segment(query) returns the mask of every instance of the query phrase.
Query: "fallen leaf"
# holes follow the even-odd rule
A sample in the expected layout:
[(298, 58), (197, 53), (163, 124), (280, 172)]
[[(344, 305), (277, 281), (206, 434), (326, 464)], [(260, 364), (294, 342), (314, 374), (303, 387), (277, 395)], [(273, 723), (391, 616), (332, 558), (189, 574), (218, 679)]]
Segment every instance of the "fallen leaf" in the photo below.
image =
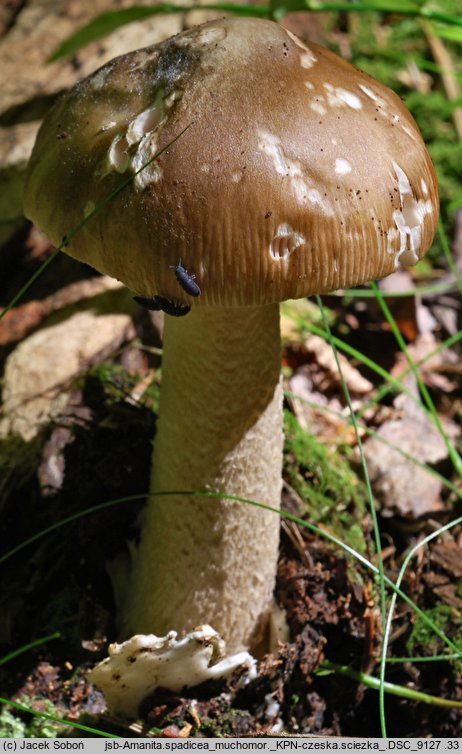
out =
[(434, 545), (431, 551), (431, 560), (446, 571), (455, 578), (462, 578), (462, 549), (455, 541), (450, 541), (446, 542), (441, 542)]
[[(341, 387), (341, 379), (337, 365), (337, 362), (331, 345), (321, 337), (314, 335), (310, 335), (305, 342), (305, 347), (307, 351), (315, 361), (318, 366), (322, 368), (322, 374), (321, 378), (317, 380), (317, 387), (324, 392)], [(343, 354), (337, 352), (341, 370), (346, 383), (350, 392), (357, 395), (364, 395), (370, 392), (373, 388), (373, 384), (367, 379), (362, 376), (358, 369), (353, 366)]]
[(456, 593), (456, 585), (447, 575), (437, 574), (431, 572), (431, 573), (424, 574), (423, 579), (427, 585), (442, 602), (450, 606), (458, 609), (462, 609), (462, 600)]
[[(450, 372), (452, 365), (457, 364), (459, 359), (456, 353), (448, 349), (440, 350), (435, 354), (440, 344), (432, 332), (427, 331), (419, 335), (414, 342), (408, 345), (408, 355), (418, 367), (419, 375), (427, 386), (449, 393), (458, 387), (458, 383), (448, 378), (444, 373), (445, 367)], [(408, 360), (403, 353), (398, 352), (395, 365), (392, 371), (393, 376), (400, 377), (404, 372), (409, 370)]]
[(428, 470), (418, 464), (434, 464), (447, 457), (447, 448), (441, 434), (418, 403), (411, 400), (408, 396), (402, 395), (394, 403), (399, 411), (399, 418), (385, 422), (374, 436), (363, 444), (369, 474), (374, 490), (382, 501), (382, 515), (390, 516), (395, 513), (412, 518), (416, 518), (442, 509), (440, 495), (442, 486), (440, 480)]
[(41, 426), (60, 415), (68, 402), (71, 382), (91, 364), (118, 348), (123, 341), (133, 333), (131, 318), (124, 314), (110, 314), (98, 316), (88, 310), (76, 314), (57, 325), (39, 330), (18, 345), (6, 360), (3, 387), (3, 417), (0, 423), (0, 438), (14, 433), (29, 441), (36, 436)]
[(54, 312), (81, 301), (90, 299), (107, 291), (124, 288), (121, 282), (107, 276), (101, 276), (86, 280), (82, 280), (64, 287), (41, 301), (32, 301), (18, 306), (8, 311), (0, 322), (0, 346), (7, 345), (21, 340), (29, 333), (40, 325), (44, 319)]

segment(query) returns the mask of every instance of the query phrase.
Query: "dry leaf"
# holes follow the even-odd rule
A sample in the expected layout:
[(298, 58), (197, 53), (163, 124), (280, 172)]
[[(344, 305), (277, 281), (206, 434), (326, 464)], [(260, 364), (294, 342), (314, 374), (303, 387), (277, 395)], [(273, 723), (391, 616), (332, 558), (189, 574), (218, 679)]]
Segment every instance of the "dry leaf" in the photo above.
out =
[(87, 300), (106, 292), (123, 288), (122, 283), (107, 276), (102, 276), (76, 282), (62, 288), (41, 301), (32, 301), (16, 307), (8, 312), (0, 322), (0, 346), (2, 346), (16, 342), (24, 338), (27, 334), (40, 325), (42, 321), (52, 313), (83, 300)]
[[(323, 378), (317, 386), (322, 392), (326, 392), (334, 387), (337, 389), (341, 387), (341, 380), (332, 346), (322, 338), (311, 334), (304, 344), (307, 351), (315, 360), (317, 365), (322, 368), (323, 374)], [(352, 365), (344, 355), (338, 352), (338, 358), (343, 376), (350, 392), (357, 395), (364, 395), (368, 393), (373, 389), (373, 385), (370, 381), (363, 377), (359, 371)]]
[(37, 435), (40, 427), (59, 415), (67, 404), (71, 381), (91, 364), (116, 349), (133, 332), (130, 316), (122, 314), (112, 314), (97, 316), (89, 311), (78, 313), (60, 324), (39, 330), (17, 346), (6, 361), (3, 388), (3, 417), (0, 423), (0, 438), (10, 434), (18, 434), (27, 442)]
[[(382, 501), (382, 514), (391, 516), (395, 513), (415, 519), (430, 512), (441, 510), (442, 506), (440, 495), (442, 486), (440, 480), (429, 471), (418, 464), (433, 464), (447, 457), (447, 449), (441, 434), (419, 405), (405, 395), (401, 395), (394, 403), (400, 411), (401, 417), (385, 422), (374, 436), (363, 445), (370, 477), (375, 491)], [(418, 463), (413, 462), (407, 455), (415, 459)]]

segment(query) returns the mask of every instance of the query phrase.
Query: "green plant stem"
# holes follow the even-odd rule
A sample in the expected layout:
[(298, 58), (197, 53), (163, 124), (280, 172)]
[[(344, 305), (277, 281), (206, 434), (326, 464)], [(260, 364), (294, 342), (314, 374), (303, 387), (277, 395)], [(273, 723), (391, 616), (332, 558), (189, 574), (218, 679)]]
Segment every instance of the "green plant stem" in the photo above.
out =
[(386, 664), (411, 663), (418, 663), (441, 662), (448, 662), (454, 660), (460, 660), (461, 657), (460, 654), (438, 654), (440, 655), (424, 656), (394, 657), (386, 657)]
[[(387, 383), (379, 388), (374, 397), (365, 403), (357, 413), (360, 418), (370, 406), (378, 403), (389, 393), (393, 390), (405, 394), (421, 408), (430, 420), (434, 420), (432, 415), (419, 399), (404, 383), (371, 359), (338, 337), (332, 335), (332, 340), (336, 347), (361, 363), (383, 379)], [(445, 340), (413, 365), (417, 367), (424, 363), (445, 349), (451, 347), (462, 340), (462, 331), (459, 331)], [(303, 321), (302, 325), (305, 330), (322, 338), (327, 341), (328, 337), (326, 331), (314, 324)], [(413, 367), (409, 366), (402, 374), (400, 378), (404, 378), (412, 372)]]
[(320, 668), (333, 671), (341, 675), (363, 684), (372, 689), (379, 691), (383, 688), (386, 693), (403, 698), (439, 707), (462, 709), (462, 702), (456, 701), (434, 696), (426, 693), (388, 682), (382, 683), (381, 679), (351, 668), (345, 665), (339, 665), (326, 659), (321, 663)]
[(195, 5), (189, 6), (161, 3), (154, 6), (141, 6), (133, 5), (128, 8), (107, 11), (94, 19), (65, 40), (52, 54), (47, 62), (54, 62), (63, 57), (74, 54), (91, 42), (101, 39), (121, 26), (161, 13), (187, 13), (196, 8), (231, 13), (236, 15), (265, 17), (280, 20), (288, 13), (300, 11), (319, 12), (382, 12), (387, 13), (392, 12), (403, 16), (426, 19), (457, 27), (462, 25), (462, 18), (437, 11), (408, 2), (398, 3), (385, 0), (374, 0), (374, 2), (321, 2), (317, 0), (272, 0), (269, 5), (241, 4), (234, 4), (227, 2), (206, 3), (200, 6)]
[[(449, 490), (460, 500), (462, 500), (462, 491), (454, 484), (434, 468), (416, 458), (412, 455), (382, 436), (379, 431), (373, 430), (363, 423), (358, 420), (358, 412), (356, 412), (356, 417), (358, 425), (363, 432), (369, 436), (375, 438), (380, 442), (398, 453), (404, 458), (415, 465), (433, 475), (445, 487)], [(341, 419), (345, 420), (343, 413), (323, 404), (311, 401), (290, 391), (284, 391), (284, 396), (296, 400), (309, 406)]]
[[(133, 502), (147, 497), (188, 495), (192, 498), (203, 496), (211, 499), (224, 498), (232, 502), (252, 505), (272, 512), (307, 529), (317, 536), (320, 536), (333, 544), (355, 559), (375, 575), (379, 575), (379, 568), (361, 554), (329, 532), (301, 519), (297, 516), (286, 511), (277, 511), (263, 503), (223, 493), (204, 491), (176, 490), (174, 491), (163, 491), (132, 495), (116, 499), (99, 504), (74, 514), (53, 524), (24, 541), (0, 557), (0, 564), (8, 560), (14, 555), (48, 534), (70, 523), (93, 513), (118, 505)], [(456, 656), (462, 656), (458, 648), (444, 633), (424, 611), (419, 608), (407, 594), (398, 589), (393, 581), (384, 574), (383, 578), (386, 584), (403, 599), (450, 649)]]
[[(397, 590), (392, 595), (383, 637), (380, 670), (380, 680), (381, 684), (380, 691), (380, 707), (384, 709), (384, 692), (386, 684), (385, 678), (386, 670), (386, 659), (396, 601), (397, 597)], [(395, 585), (399, 590), (404, 576), (410, 562), (419, 549), (446, 531), (462, 523), (462, 517), (460, 517), (433, 532), (418, 543), (411, 549), (404, 560)], [(455, 656), (461, 656), (457, 652)]]
[(444, 228), (442, 221), (440, 220), (438, 224), (438, 234), (448, 266), (451, 272), (454, 276), (460, 295), (462, 295), (462, 278), (460, 273), (454, 261)]
[(54, 260), (59, 252), (62, 248), (62, 243), (41, 265), (30, 277), (27, 282), (11, 300), (5, 308), (0, 313), (0, 321), (9, 312), (29, 289), (37, 279)]
[[(427, 297), (452, 292), (455, 288), (457, 284), (450, 282), (443, 283), (435, 283), (427, 285), (422, 285), (402, 291), (382, 291), (382, 296), (387, 299), (391, 299), (412, 298), (418, 296), (425, 296)], [(339, 298), (345, 299), (354, 298), (375, 298), (375, 291), (366, 288), (362, 289), (350, 288), (352, 289), (346, 289), (340, 293), (335, 292), (328, 295), (333, 295)]]
[(84, 725), (76, 722), (47, 713), (30, 708), (23, 704), (0, 697), (0, 703), (31, 714), (35, 716), (55, 722), (63, 725), (68, 726), (103, 737), (110, 738), (121, 738), (118, 735), (104, 732), (89, 726)]
[(13, 651), (6, 655), (2, 658), (0, 658), (0, 667), (20, 655), (37, 646), (42, 645), (47, 642), (54, 639), (60, 638), (61, 635), (59, 631), (57, 631), (52, 634), (32, 641)]
[(428, 390), (422, 380), (414, 362), (411, 358), (402, 335), (394, 318), (376, 283), (370, 283), (377, 294), (377, 299), (397, 341), (406, 359), (411, 370), (417, 381), (420, 391), (432, 418), (446, 446), (450, 458), (458, 475), (462, 477), (462, 460), (457, 450), (447, 435), (442, 425), (435, 406)]
[[(390, 390), (394, 389), (398, 392), (405, 394), (418, 405), (431, 420), (433, 420), (433, 416), (412, 391), (397, 378), (392, 375), (386, 370), (378, 364), (344, 341), (336, 336), (332, 336), (332, 342), (338, 349), (354, 358), (374, 372), (389, 384)], [(303, 325), (307, 332), (317, 335), (327, 341), (329, 340), (326, 331), (319, 327), (311, 323), (304, 322)]]
[(287, 12), (299, 11), (322, 12), (374, 12), (393, 13), (412, 18), (422, 18), (456, 26), (462, 26), (462, 18), (453, 15), (432, 10), (426, 6), (420, 7), (415, 3), (404, 2), (400, 4), (387, 2), (387, 0), (374, 0), (374, 2), (323, 2), (319, 0), (291, 0), (285, 4), (279, 0), (273, 0), (270, 6), (271, 14), (274, 18), (279, 19)]
[[(414, 362), (417, 368), (421, 366), (444, 350), (449, 348), (458, 343), (462, 338), (462, 330), (459, 331), (442, 342), (420, 359)], [(368, 408), (379, 403), (393, 390), (394, 386), (391, 382), (387, 382), (378, 389), (372, 399), (368, 400), (357, 412), (358, 419), (365, 414)], [(409, 365), (401, 374), (401, 378), (404, 379), (411, 373), (412, 369)], [(424, 405), (421, 409), (425, 410)], [(407, 394), (412, 395), (412, 393)], [(419, 404), (421, 403), (417, 400)]]
[[(352, 404), (349, 391), (343, 373), (337, 351), (334, 345), (326, 314), (319, 294), (316, 299), (321, 312), (324, 329), (326, 330), (333, 352), (341, 382), (342, 390), (346, 400), (355, 434), (357, 444), (360, 455), (361, 463), (367, 495), (369, 500), (369, 507), (373, 525), (375, 543), (378, 560), (378, 572), (380, 584), (380, 608), (382, 625), (385, 625), (386, 619), (386, 599), (383, 561), (381, 544), (380, 531), (374, 498), (368, 472), (367, 464), (363, 450), (358, 424)], [(386, 728), (384, 712), (381, 708), (381, 728), (385, 735)]]

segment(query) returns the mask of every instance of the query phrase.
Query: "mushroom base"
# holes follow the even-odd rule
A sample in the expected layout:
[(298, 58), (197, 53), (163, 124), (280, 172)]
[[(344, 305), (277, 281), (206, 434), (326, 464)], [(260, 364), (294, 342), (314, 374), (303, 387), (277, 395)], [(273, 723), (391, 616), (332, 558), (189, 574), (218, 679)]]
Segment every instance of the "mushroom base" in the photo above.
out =
[[(280, 503), (283, 439), (280, 358), (279, 306), (271, 305), (259, 307), (193, 309), (185, 319), (166, 318), (162, 370), (162, 393), (154, 450), (151, 492), (209, 491), (238, 496), (279, 509)], [(173, 629), (182, 635), (207, 621), (225, 638), (229, 652), (262, 646), (270, 612), (278, 555), (279, 515), (249, 504), (221, 498), (177, 494), (152, 497), (144, 514), (140, 547), (135, 558), (130, 601), (126, 613), (125, 627), (129, 632), (162, 634)]]

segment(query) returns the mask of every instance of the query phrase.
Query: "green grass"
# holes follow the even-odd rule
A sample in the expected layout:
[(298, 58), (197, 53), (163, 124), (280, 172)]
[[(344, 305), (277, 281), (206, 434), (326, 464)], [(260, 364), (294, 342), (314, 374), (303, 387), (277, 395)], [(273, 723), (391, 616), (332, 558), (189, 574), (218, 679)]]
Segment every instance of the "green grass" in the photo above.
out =
[(328, 448), (313, 435), (301, 427), (293, 414), (286, 410), (284, 425), (285, 430), (284, 473), (285, 479), (295, 491), (303, 503), (303, 508), (300, 512), (300, 517), (308, 519), (313, 523), (326, 525), (341, 539), (355, 550), (364, 554), (367, 550), (367, 542), (364, 521), (367, 510), (367, 491), (363, 482), (359, 479), (342, 453), (332, 448)]

